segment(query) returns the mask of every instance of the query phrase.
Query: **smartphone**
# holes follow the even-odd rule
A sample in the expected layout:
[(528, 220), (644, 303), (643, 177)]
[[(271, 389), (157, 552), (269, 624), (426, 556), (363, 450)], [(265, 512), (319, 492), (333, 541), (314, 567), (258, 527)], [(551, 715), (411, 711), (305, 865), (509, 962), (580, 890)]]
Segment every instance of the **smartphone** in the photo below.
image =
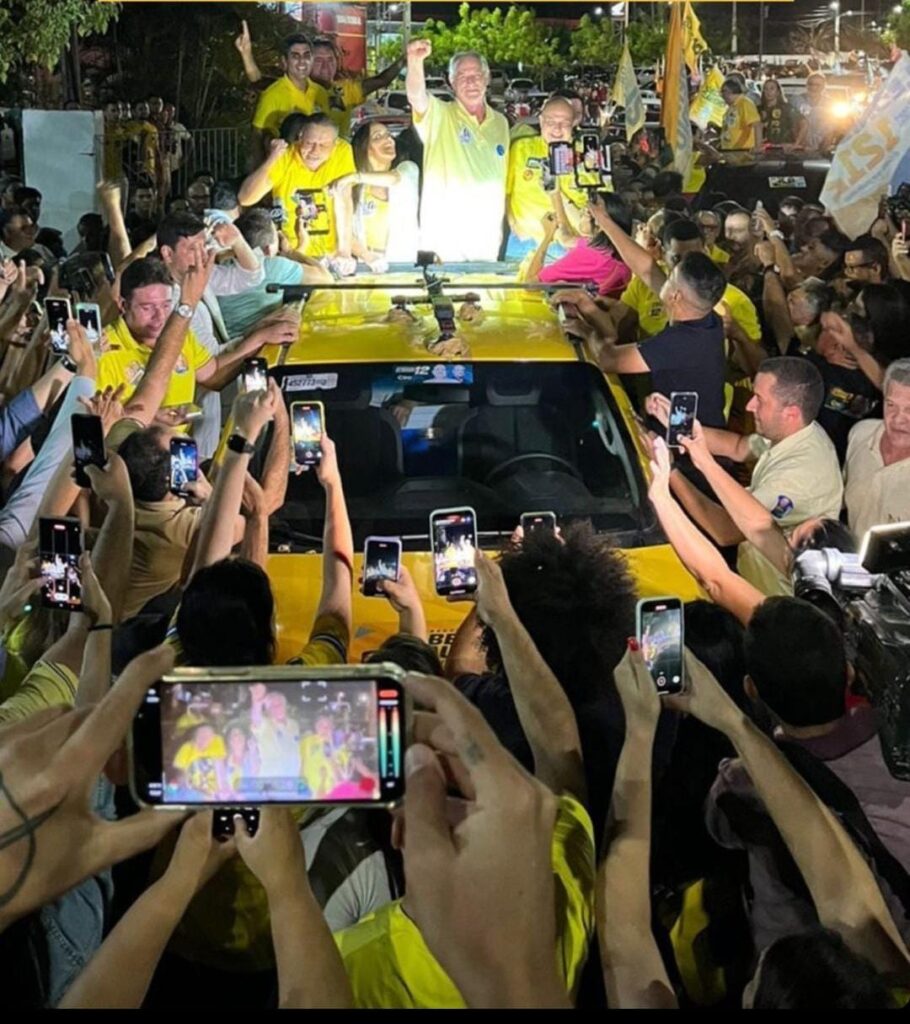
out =
[(520, 518), (520, 524), (523, 531), (526, 535), (530, 532), (536, 530), (546, 531), (550, 533), (555, 533), (557, 522), (556, 514), (551, 511), (545, 511), (543, 512), (531, 512), (523, 513)]
[(324, 433), (324, 405), (320, 402), (296, 402), (291, 404), (291, 420), (295, 462), (298, 466), (309, 467), (319, 462), (322, 457), (321, 441)]
[(660, 695), (679, 694), (684, 688), (684, 659), (683, 608), (681, 599), (676, 597), (661, 597), (639, 600), (636, 609), (636, 633), (643, 656)]
[(259, 357), (254, 357), (244, 361), (241, 377), (241, 388), (246, 393), (257, 391), (264, 391), (268, 389), (268, 365), (266, 359)]
[(602, 187), (608, 178), (611, 167), (611, 158), (609, 146), (602, 142), (597, 132), (583, 132), (574, 139), (574, 173), (576, 186), (581, 189), (594, 190)]
[(553, 177), (571, 174), (573, 169), (573, 148), (570, 142), (554, 142), (549, 144), (549, 154), (548, 158), (549, 172)]
[(464, 595), (475, 592), (477, 587), (475, 556), (477, 545), (476, 515), (471, 507), (435, 510), (430, 515), (430, 535), (433, 555), (435, 587), (437, 594), (444, 597)]
[(377, 591), (377, 583), (381, 580), (399, 581), (402, 543), (398, 537), (366, 537), (363, 566), (363, 595), (369, 597), (383, 596)]
[(692, 437), (695, 420), (697, 416), (698, 394), (694, 392), (671, 392), (670, 399), (670, 408), (666, 440), (668, 447), (680, 449), (679, 437)]
[(308, 668), (297, 666), (175, 670), (150, 686), (137, 712), (129, 735), (131, 791), (139, 803), (160, 807), (188, 807), (204, 805), (251, 808), (269, 804), (307, 804), (390, 806), (404, 795), (404, 758), (410, 705), (402, 684), (404, 673), (396, 665), (381, 665)]
[(39, 556), (41, 573), (44, 583), (42, 590), (42, 603), (45, 607), (80, 612), (83, 608), (81, 571), (78, 563), (82, 552), (82, 527), (79, 519), (73, 517), (45, 518), (39, 519)]
[(103, 467), (106, 463), (102, 418), (96, 415), (76, 413), (71, 415), (71, 423), (75, 469), (75, 481), (79, 487), (87, 488), (92, 485), (85, 471), (85, 466), (92, 465)]
[(198, 481), (198, 450), (196, 442), (188, 437), (176, 436), (170, 439), (170, 489), (174, 494), (181, 495), (187, 494), (187, 485)]
[(92, 346), (97, 346), (100, 342), (102, 330), (101, 313), (99, 305), (95, 303), (77, 303), (75, 307), (76, 318), (83, 328), (87, 339)]
[(70, 338), (66, 327), (67, 321), (72, 319), (72, 311), (69, 299), (48, 297), (44, 299), (44, 307), (50, 331), (50, 342), (52, 351), (57, 354), (63, 354), (68, 353), (70, 346)]
[(287, 215), (283, 202), (280, 198), (275, 198), (273, 202), (272, 206), (269, 212), (271, 220), (275, 223), (279, 230), (283, 227), (287, 219)]
[(901, 221), (901, 236), (903, 241), (906, 242), (908, 241), (908, 224), (909, 222), (905, 219)]
[(181, 407), (184, 416), (189, 422), (203, 418), (204, 412), (201, 406), (193, 403), (188, 403)]

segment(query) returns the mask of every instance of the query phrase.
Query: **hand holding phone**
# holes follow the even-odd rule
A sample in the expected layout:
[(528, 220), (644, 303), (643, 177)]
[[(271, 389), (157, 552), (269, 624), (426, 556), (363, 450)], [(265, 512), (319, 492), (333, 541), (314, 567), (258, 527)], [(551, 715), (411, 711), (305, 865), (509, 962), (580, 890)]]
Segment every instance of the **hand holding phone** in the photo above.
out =
[(692, 438), (697, 415), (698, 401), (698, 394), (694, 392), (671, 392), (666, 439), (668, 447), (678, 449), (682, 447), (679, 442), (680, 437)]
[(434, 510), (430, 516), (430, 535), (434, 564), (434, 575), (436, 594), (448, 598), (465, 596), (475, 593), (477, 586), (475, 556), (478, 545), (475, 511), (471, 508), (463, 508)]
[(362, 593), (367, 597), (380, 597), (384, 595), (377, 589), (379, 583), (384, 580), (398, 582), (400, 575), (402, 544), (400, 538), (371, 536), (366, 539), (365, 544), (363, 567), (363, 582)]
[(189, 438), (180, 436), (170, 438), (170, 488), (173, 493), (180, 496), (185, 496), (188, 492), (188, 485), (198, 482), (198, 450), (196, 442)]
[(682, 600), (676, 597), (661, 597), (639, 600), (636, 609), (636, 635), (643, 656), (660, 695), (671, 695), (681, 693), (684, 688), (684, 633)]
[(60, 355), (68, 353), (70, 346), (70, 338), (67, 327), (67, 322), (73, 319), (71, 306), (68, 298), (44, 298), (44, 306), (50, 333), (50, 343), (52, 351), (56, 354)]
[(525, 536), (535, 530), (540, 530), (544, 532), (552, 533), (556, 533), (557, 518), (555, 513), (551, 511), (546, 511), (542, 512), (531, 512), (523, 513), (520, 518), (520, 525)]
[(294, 450), (294, 461), (297, 467), (307, 469), (317, 464), (322, 458), (321, 442), (325, 432), (324, 417), (324, 405), (320, 402), (296, 402), (291, 404), (291, 425)]
[(92, 485), (85, 471), (85, 466), (94, 465), (102, 469), (106, 464), (104, 441), (104, 431), (102, 419), (97, 415), (74, 413), (71, 418), (75, 471), (75, 482), (79, 487), (88, 488)]
[(61, 517), (57, 518), (40, 518), (39, 523), (39, 556), (41, 573), (44, 583), (42, 591), (42, 603), (45, 607), (70, 611), (81, 611), (83, 606), (82, 597), (82, 578), (79, 560), (83, 550), (81, 521), (77, 518)]
[(86, 339), (91, 346), (96, 347), (100, 344), (102, 332), (102, 326), (100, 306), (95, 303), (77, 303), (75, 308), (76, 312), (76, 318), (84, 330)]
[(241, 387), (244, 393), (268, 390), (268, 365), (266, 359), (259, 357), (255, 357), (244, 360), (241, 376)]

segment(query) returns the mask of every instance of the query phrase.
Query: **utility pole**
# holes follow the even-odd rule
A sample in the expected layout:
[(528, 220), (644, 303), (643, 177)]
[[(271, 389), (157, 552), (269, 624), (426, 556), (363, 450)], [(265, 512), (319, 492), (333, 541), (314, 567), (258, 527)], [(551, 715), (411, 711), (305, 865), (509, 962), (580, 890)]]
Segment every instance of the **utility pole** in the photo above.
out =
[(759, 7), (760, 16), (759, 33), (759, 76), (763, 71), (764, 47), (765, 21), (765, 16), (766, 8), (764, 3), (761, 3)]
[(731, 40), (731, 48), (732, 56), (736, 57), (738, 53), (737, 24), (737, 0), (732, 0)]

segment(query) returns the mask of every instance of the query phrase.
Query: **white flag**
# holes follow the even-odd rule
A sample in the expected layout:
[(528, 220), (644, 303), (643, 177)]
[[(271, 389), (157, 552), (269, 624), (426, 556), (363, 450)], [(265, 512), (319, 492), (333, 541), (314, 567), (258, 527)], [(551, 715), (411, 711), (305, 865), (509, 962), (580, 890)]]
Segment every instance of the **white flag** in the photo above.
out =
[(624, 107), (625, 127), (627, 139), (630, 143), (633, 137), (643, 126), (646, 120), (644, 106), (629, 48), (628, 41), (626, 41), (614, 84), (612, 98), (615, 104)]
[(885, 195), (898, 164), (910, 148), (910, 56), (904, 52), (869, 105), (862, 118), (848, 133), (837, 146), (820, 198), (839, 226), (849, 237), (855, 237), (868, 231), (877, 216), (880, 198)]

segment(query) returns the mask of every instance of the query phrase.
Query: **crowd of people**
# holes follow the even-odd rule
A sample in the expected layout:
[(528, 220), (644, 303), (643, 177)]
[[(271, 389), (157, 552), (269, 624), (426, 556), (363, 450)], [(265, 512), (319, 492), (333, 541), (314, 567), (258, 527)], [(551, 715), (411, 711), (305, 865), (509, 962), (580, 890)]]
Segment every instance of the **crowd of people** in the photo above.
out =
[[(410, 41), (403, 61), (416, 141), (396, 142), (381, 121), (359, 126), (347, 142), (345, 117), (375, 84), (343, 85), (333, 44), (296, 35), (284, 46), (284, 77), (265, 87), (253, 119), (262, 157), (240, 183), (199, 175), (180, 200), (125, 209), (118, 183), (99, 184), (100, 213), (81, 218), (77, 285), (39, 224), (41, 195), (20, 181), (0, 183), (0, 451), (4, 505), (0, 509), (0, 934), (10, 1007), (610, 1007), (899, 1008), (910, 988), (910, 782), (893, 773), (837, 609), (796, 596), (793, 565), (818, 548), (853, 552), (869, 528), (910, 521), (910, 258), (906, 239), (885, 208), (865, 234), (850, 239), (819, 204), (788, 195), (773, 210), (667, 168), (657, 139), (613, 146), (610, 180), (594, 191), (548, 169), (549, 144), (570, 141), (584, 114), (582, 98), (566, 89), (543, 104), (538, 125), (512, 126), (486, 102), (490, 68), (481, 53), (450, 60), (451, 103), (426, 90), (427, 41)], [(420, 247), (449, 262), (510, 260), (520, 280), (547, 284), (565, 334), (624, 389), (637, 413), (637, 448), (651, 465), (643, 503), (706, 596), (685, 606), (685, 691), (660, 697), (635, 632), (638, 585), (625, 555), (586, 521), (515, 534), (498, 556), (435, 536), (446, 571), (476, 577), (477, 591), (443, 663), (429, 642), (423, 600), (409, 572), (375, 582), (399, 628), (368, 658), (400, 666), (414, 707), (403, 803), (392, 812), (344, 807), (345, 795), (376, 792), (377, 764), (351, 705), (313, 714), (262, 683), (174, 693), (163, 769), (171, 797), (250, 798), (240, 780), (294, 776), (298, 795), (342, 800), (333, 808), (263, 806), (256, 830), (238, 815), (232, 834), (216, 837), (212, 814), (139, 809), (128, 790), (125, 739), (150, 687), (174, 666), (214, 668), (276, 664), (275, 598), (267, 570), (270, 517), (284, 504), (293, 462), (288, 406), (277, 386), (236, 390), (246, 359), (299, 340), (301, 312), (268, 285), (316, 285), (414, 260)], [(324, 497), (320, 600), (292, 665), (346, 665), (355, 631), (353, 537), (335, 443), (323, 432), (312, 469)], [(44, 606), (39, 524), (69, 515), (83, 524), (78, 611)], [(723, 88), (730, 114), (719, 147), (753, 150), (765, 133), (824, 131), (823, 123), (758, 115), (735, 76)], [(66, 321), (67, 352), (51, 354), (44, 297), (97, 303), (104, 331), (93, 345), (78, 317)], [(90, 486), (76, 484), (71, 418), (87, 412), (102, 424), (105, 458), (82, 467)], [(170, 442), (189, 435), (197, 442), (201, 471), (173, 493)], [(695, 420), (671, 450), (665, 441), (674, 391), (698, 395)], [(237, 45), (251, 79), (258, 74), (246, 32)], [(129, 213), (150, 223), (130, 234)]]

